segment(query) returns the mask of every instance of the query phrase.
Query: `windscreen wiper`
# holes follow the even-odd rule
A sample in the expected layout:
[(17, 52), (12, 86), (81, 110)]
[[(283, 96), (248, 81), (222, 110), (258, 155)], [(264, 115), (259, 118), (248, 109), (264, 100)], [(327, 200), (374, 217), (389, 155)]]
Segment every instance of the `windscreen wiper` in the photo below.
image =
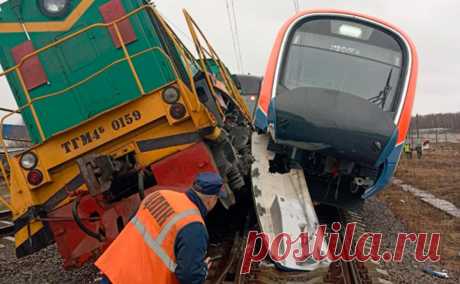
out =
[(389, 73), (386, 82), (386, 84), (383, 90), (380, 91), (378, 95), (369, 99), (368, 100), (372, 103), (380, 105), (382, 109), (384, 109), (388, 96), (390, 93), (392, 89), (392, 87), (390, 84), (392, 76), (393, 68), (392, 68)]

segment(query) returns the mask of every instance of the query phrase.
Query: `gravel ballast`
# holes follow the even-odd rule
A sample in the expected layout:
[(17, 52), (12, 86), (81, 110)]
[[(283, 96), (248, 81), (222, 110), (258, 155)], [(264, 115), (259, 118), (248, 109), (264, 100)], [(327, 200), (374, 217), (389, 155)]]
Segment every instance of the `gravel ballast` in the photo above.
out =
[(94, 283), (98, 276), (97, 270), (94, 266), (89, 264), (77, 270), (64, 270), (62, 266), (62, 260), (58, 253), (55, 245), (50, 246), (42, 250), (35, 254), (19, 259), (16, 258), (14, 251), (14, 243), (8, 240), (0, 239), (0, 283), (11, 284), (34, 283)]

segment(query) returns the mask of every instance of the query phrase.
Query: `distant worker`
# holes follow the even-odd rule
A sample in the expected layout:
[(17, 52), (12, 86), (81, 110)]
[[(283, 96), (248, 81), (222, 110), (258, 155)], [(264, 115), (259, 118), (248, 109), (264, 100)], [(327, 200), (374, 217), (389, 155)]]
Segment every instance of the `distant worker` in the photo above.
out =
[(423, 146), (421, 141), (422, 140), (418, 138), (416, 142), (416, 146), (417, 158), (420, 159), (422, 158), (423, 152)]
[(175, 283), (204, 283), (211, 265), (210, 257), (206, 258), (208, 243), (208, 236), (204, 221), (204, 217), (215, 207), (219, 197), (225, 197), (222, 178), (216, 173), (200, 173), (191, 188), (185, 193), (166, 190), (159, 190), (149, 195), (143, 200), (137, 213), (115, 240), (102, 255), (95, 264), (109, 281), (114, 284), (127, 283), (160, 283), (164, 284)]
[(407, 158), (408, 159), (412, 159), (412, 151), (410, 143), (407, 143), (407, 141), (404, 145), (404, 152)]

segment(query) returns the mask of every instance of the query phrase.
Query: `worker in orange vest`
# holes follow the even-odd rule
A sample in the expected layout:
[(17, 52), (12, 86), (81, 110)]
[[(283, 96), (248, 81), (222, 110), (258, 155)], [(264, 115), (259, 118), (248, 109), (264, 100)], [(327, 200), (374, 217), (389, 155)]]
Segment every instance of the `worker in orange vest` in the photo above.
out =
[(125, 283), (204, 283), (210, 266), (210, 258), (206, 258), (208, 242), (208, 236), (204, 220), (207, 213), (213, 209), (217, 202), (219, 197), (225, 197), (222, 178), (216, 173), (201, 173), (197, 177), (193, 185), (185, 194), (167, 190), (159, 190), (149, 195), (143, 200), (137, 213), (108, 248), (100, 257), (95, 264), (109, 281), (114, 284)]

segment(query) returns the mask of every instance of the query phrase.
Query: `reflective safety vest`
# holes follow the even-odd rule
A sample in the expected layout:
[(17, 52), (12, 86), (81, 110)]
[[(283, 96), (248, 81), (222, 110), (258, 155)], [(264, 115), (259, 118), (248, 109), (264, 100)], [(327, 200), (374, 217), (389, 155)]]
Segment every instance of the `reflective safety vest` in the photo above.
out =
[(176, 260), (174, 249), (177, 233), (185, 226), (194, 222), (201, 222), (204, 226), (204, 221), (197, 207), (185, 194), (172, 191), (161, 190), (148, 195), (142, 203), (136, 215), (126, 226), (95, 264), (108, 279), (114, 284), (125, 283), (133, 284), (138, 283), (178, 283), (175, 273), (176, 265)]
[(405, 143), (407, 144), (404, 144), (404, 152), (409, 153), (407, 152), (411, 152), (411, 148), (409, 144)]

